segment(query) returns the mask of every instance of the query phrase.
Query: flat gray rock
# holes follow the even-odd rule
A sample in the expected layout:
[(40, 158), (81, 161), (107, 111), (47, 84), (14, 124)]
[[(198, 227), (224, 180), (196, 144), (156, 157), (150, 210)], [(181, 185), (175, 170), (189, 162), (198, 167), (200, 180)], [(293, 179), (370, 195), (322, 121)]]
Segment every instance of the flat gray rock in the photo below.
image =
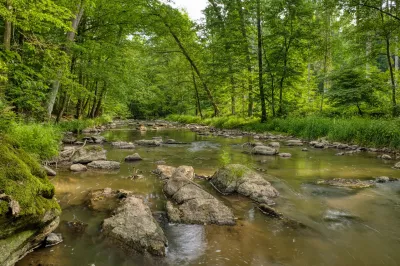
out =
[(120, 169), (120, 164), (119, 162), (111, 161), (94, 161), (88, 164), (89, 169), (90, 168), (104, 170), (115, 170)]

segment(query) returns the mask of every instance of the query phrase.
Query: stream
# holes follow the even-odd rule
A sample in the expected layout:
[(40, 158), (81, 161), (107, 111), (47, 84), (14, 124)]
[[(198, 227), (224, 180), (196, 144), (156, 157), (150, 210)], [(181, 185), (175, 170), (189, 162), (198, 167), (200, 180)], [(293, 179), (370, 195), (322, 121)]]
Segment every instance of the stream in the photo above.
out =
[[(400, 177), (400, 170), (391, 169), (395, 161), (384, 161), (377, 158), (377, 154), (365, 152), (346, 156), (334, 156), (338, 151), (334, 149), (317, 149), (309, 148), (308, 152), (301, 151), (303, 147), (286, 147), (281, 145), (280, 151), (292, 153), (292, 158), (281, 158), (277, 156), (256, 156), (243, 153), (242, 143), (254, 140), (250, 137), (232, 138), (201, 136), (187, 130), (166, 130), (141, 132), (127, 128), (102, 132), (108, 141), (131, 141), (161, 137), (191, 144), (154, 147), (137, 147), (134, 151), (114, 149), (110, 144), (105, 144), (108, 159), (122, 162), (120, 170), (115, 172), (101, 172), (92, 170), (82, 173), (73, 173), (66, 169), (59, 168), (57, 177), (51, 179), (56, 188), (56, 196), (63, 210), (60, 225), (56, 232), (62, 233), (64, 241), (56, 246), (37, 249), (18, 262), (17, 266), (39, 265), (46, 266), (59, 266), (85, 265), (92, 266), (173, 265), (219, 265), (223, 266), (248, 265), (399, 265), (400, 259), (400, 182), (379, 183), (373, 188), (355, 190), (316, 185), (318, 179), (347, 178), (371, 179), (379, 176)], [(221, 196), (205, 180), (195, 180), (206, 190), (231, 207), (238, 218), (236, 226), (193, 225), (168, 224), (163, 227), (169, 243), (166, 258), (154, 258), (137, 254), (128, 254), (102, 239), (100, 232), (101, 224), (107, 214), (89, 210), (84, 203), (88, 191), (107, 187), (132, 191), (144, 197), (154, 213), (165, 210), (165, 197), (162, 191), (162, 182), (151, 171), (156, 168), (156, 162), (161, 160), (172, 166), (189, 165), (194, 167), (196, 174), (210, 176), (226, 161), (247, 165), (263, 174), (282, 195), (276, 199), (276, 209), (292, 219), (305, 224), (306, 228), (292, 228), (261, 213), (252, 201), (239, 195)], [(69, 229), (65, 222), (77, 220), (88, 224), (84, 233), (76, 234)], [(132, 163), (123, 162), (125, 157), (137, 152), (142, 156), (143, 161)], [(143, 179), (131, 179), (127, 177), (137, 173), (143, 175)]]

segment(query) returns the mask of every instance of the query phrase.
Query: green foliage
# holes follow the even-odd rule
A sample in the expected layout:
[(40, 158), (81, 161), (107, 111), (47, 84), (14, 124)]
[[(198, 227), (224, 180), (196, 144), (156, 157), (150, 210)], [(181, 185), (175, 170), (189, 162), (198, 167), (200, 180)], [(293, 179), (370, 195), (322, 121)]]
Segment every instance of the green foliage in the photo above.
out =
[(108, 124), (108, 123), (112, 122), (112, 117), (108, 115), (104, 115), (94, 119), (84, 119), (80, 120), (76, 119), (68, 121), (64, 121), (57, 124), (57, 126), (60, 130), (62, 132), (71, 132), (78, 133), (87, 128), (91, 128)]
[(7, 136), (22, 149), (27, 152), (35, 156), (40, 160), (45, 160), (50, 159), (58, 155), (59, 145), (62, 135), (59, 129), (51, 125), (33, 124), (35, 123), (30, 124), (14, 123), (8, 133)]
[(223, 167), (231, 163), (231, 160), (230, 153), (224, 150), (222, 150), (222, 151), (219, 158), (221, 168), (222, 167)]

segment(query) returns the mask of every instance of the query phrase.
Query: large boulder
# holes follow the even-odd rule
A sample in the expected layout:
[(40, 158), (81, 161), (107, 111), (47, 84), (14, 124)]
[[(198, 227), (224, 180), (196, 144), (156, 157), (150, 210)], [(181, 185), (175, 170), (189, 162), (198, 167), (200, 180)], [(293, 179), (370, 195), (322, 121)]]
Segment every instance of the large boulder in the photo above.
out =
[(236, 192), (249, 198), (260, 204), (274, 205), (275, 203), (272, 199), (279, 196), (279, 192), (266, 180), (260, 175), (256, 172), (252, 170), (245, 166), (237, 164), (232, 164), (224, 167), (218, 170), (213, 176), (210, 182), (217, 190), (223, 194), (231, 194)]
[(165, 256), (166, 252), (167, 240), (162, 229), (155, 220), (152, 215), (150, 208), (144, 203), (142, 199), (134, 196), (129, 196), (123, 199), (122, 199), (118, 207), (114, 212), (113, 216), (104, 220), (102, 227), (102, 233), (113, 243), (127, 251), (134, 251), (142, 253), (147, 253), (158, 256)]
[(102, 170), (115, 170), (120, 169), (120, 164), (119, 162), (111, 161), (92, 161), (92, 162), (88, 164), (89, 169), (90, 168)]
[(92, 146), (86, 146), (75, 151), (75, 153), (72, 158), (73, 163), (76, 164), (76, 163), (87, 164), (91, 162), (96, 161), (106, 160), (106, 150), (105, 150), (100, 146), (94, 145)]
[(192, 178), (194, 175), (194, 171), (190, 171), (190, 169), (186, 167), (178, 167), (167, 181), (164, 186), (163, 190), (165, 194), (169, 199), (167, 203), (167, 212), (169, 220), (176, 223), (199, 224), (235, 225), (235, 221), (233, 213), (230, 208), (229, 208), (210, 194), (202, 189), (201, 187), (186, 177)]
[(274, 155), (278, 154), (278, 153), (277, 149), (267, 146), (256, 146), (251, 150), (252, 154), (259, 155)]
[(0, 142), (0, 265), (5, 266), (9, 266), (13, 265), (26, 254), (33, 249), (39, 246), (49, 233), (55, 230), (59, 222), (60, 208), (54, 196), (54, 187), (47, 178), (46, 173), (36, 160), (29, 155), (2, 139)]
[(400, 162), (399, 162), (395, 164), (393, 168), (396, 169), (400, 169)]

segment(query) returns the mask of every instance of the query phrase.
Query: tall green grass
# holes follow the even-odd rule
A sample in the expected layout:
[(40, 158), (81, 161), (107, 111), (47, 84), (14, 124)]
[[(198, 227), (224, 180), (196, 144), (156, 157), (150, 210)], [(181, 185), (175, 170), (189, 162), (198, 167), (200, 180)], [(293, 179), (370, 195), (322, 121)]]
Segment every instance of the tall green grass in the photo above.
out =
[(34, 124), (35, 123), (30, 124), (14, 123), (12, 125), (7, 133), (7, 137), (9, 138), (21, 148), (35, 157), (39, 160), (46, 160), (54, 157), (58, 155), (59, 149), (59, 144), (61, 140), (62, 136), (60, 129), (52, 125)]
[(93, 119), (88, 119), (78, 120), (76, 119), (68, 121), (63, 121), (57, 125), (62, 131), (67, 132), (71, 132), (78, 133), (87, 128), (92, 128), (98, 126), (104, 125), (110, 122), (112, 122), (112, 117), (110, 116), (103, 115), (103, 116)]
[(251, 118), (225, 117), (209, 118), (202, 121), (199, 117), (187, 116), (180, 116), (172, 115), (166, 119), (183, 123), (198, 123), (211, 126), (218, 128), (235, 129), (239, 129), (247, 131), (264, 132), (280, 132), (292, 135), (308, 140), (315, 140), (320, 138), (324, 138), (334, 142), (342, 142), (373, 147), (387, 147), (395, 149), (400, 149), (400, 119), (377, 119), (357, 118), (339, 119), (314, 116), (306, 117), (294, 117), (283, 119), (272, 119), (265, 123), (260, 123), (257, 119)]

